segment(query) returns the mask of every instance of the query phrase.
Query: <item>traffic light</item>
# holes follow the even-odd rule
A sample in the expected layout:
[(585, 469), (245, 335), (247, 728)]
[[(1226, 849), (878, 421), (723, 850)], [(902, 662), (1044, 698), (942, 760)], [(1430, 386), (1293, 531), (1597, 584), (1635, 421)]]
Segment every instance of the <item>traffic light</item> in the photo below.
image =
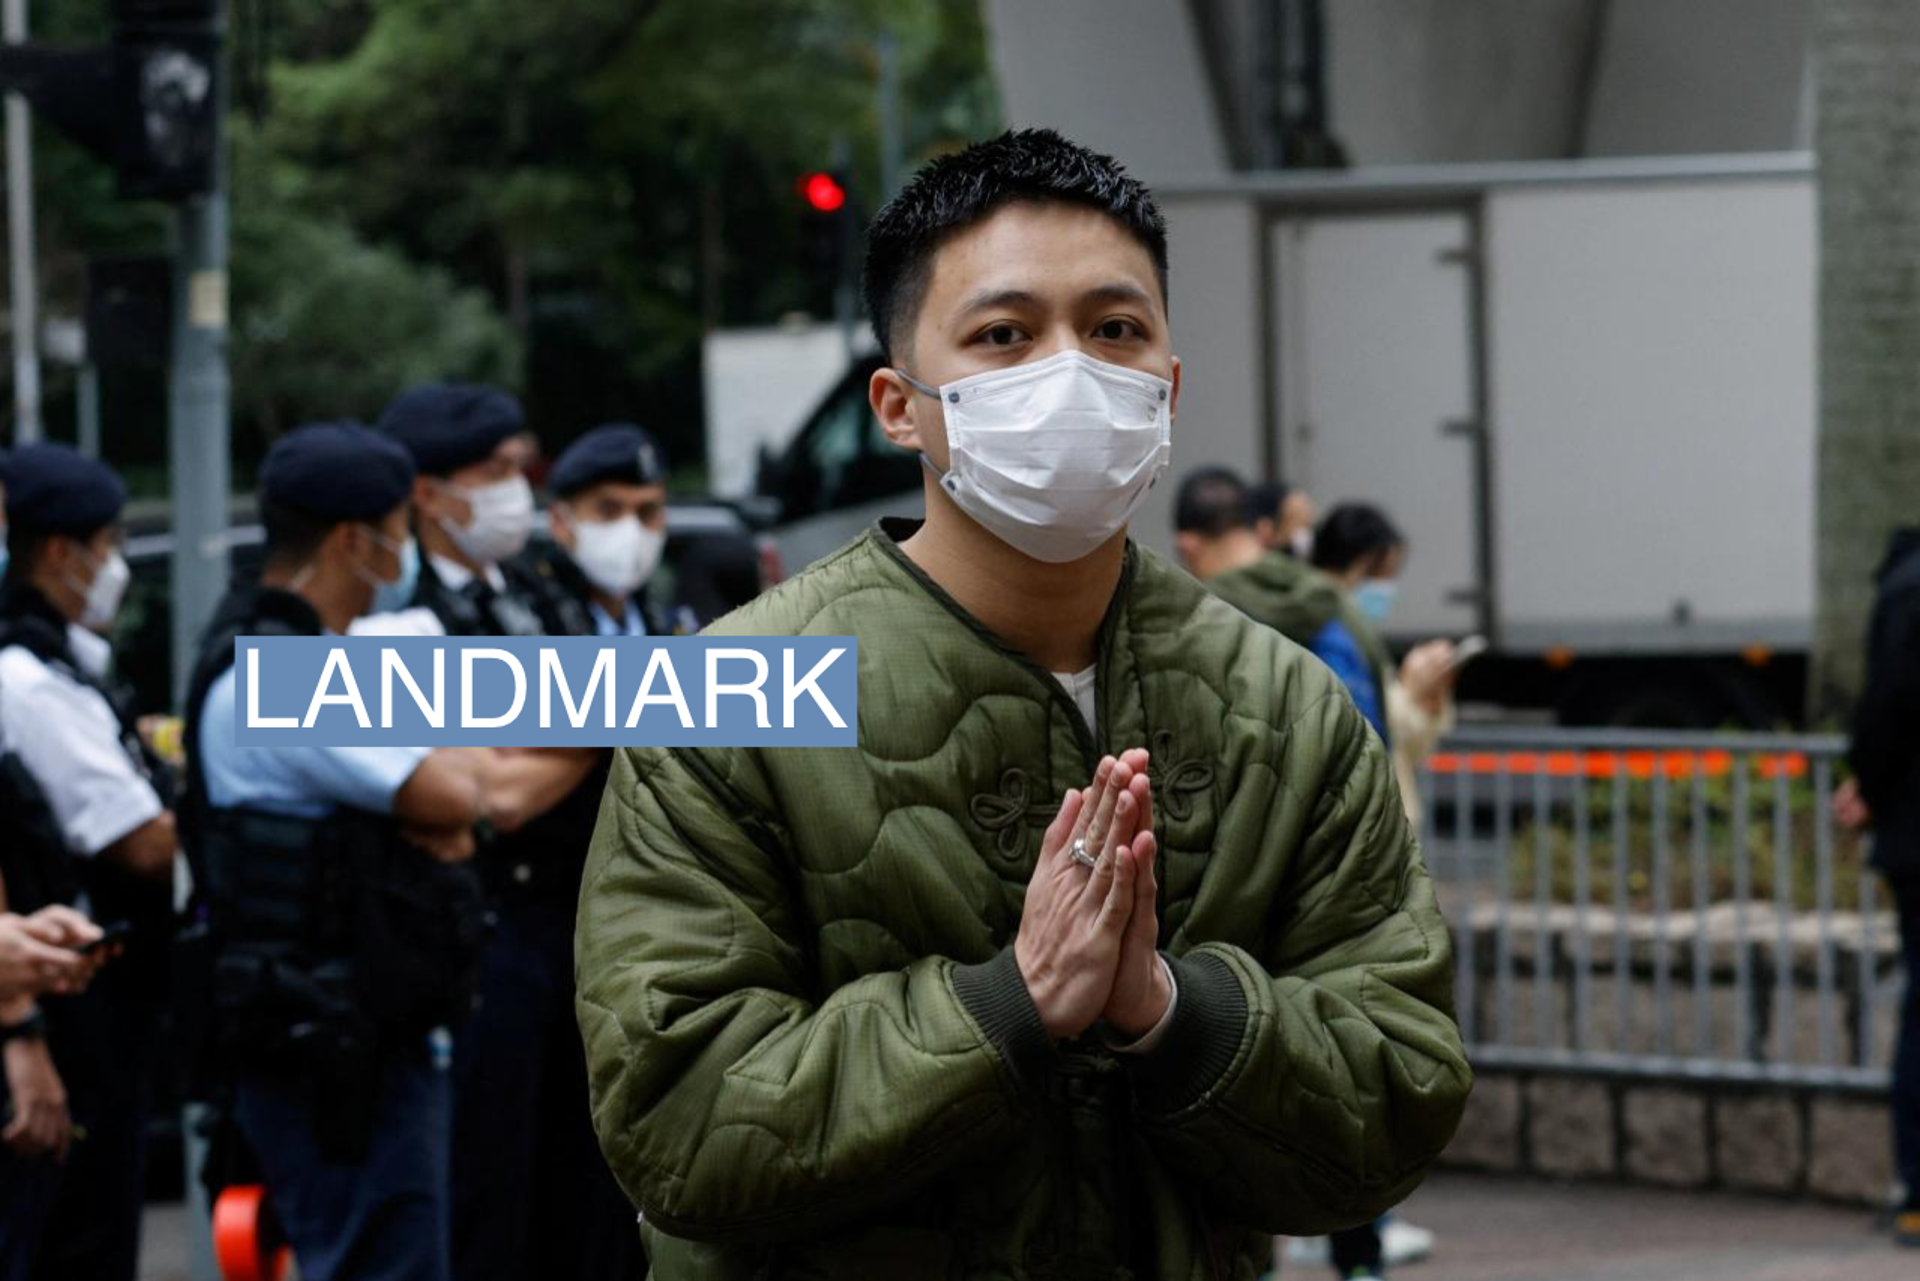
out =
[(800, 189), (803, 197), (811, 208), (820, 214), (832, 214), (841, 210), (847, 203), (846, 186), (836, 174), (825, 172), (815, 172), (801, 178)]
[(843, 169), (805, 173), (796, 181), (796, 191), (801, 199), (808, 259), (819, 283), (837, 292), (850, 287), (856, 249), (859, 237), (857, 207), (848, 173)]
[(221, 68), (221, 0), (117, 0), (113, 41), (116, 87), (113, 163), (123, 196), (179, 199), (207, 193), (214, 188), (220, 95), (217, 91)]
[(121, 196), (182, 200), (212, 191), (216, 173), (223, 0), (114, 0), (112, 40), (104, 47), (61, 49), (33, 43), (0, 46), (0, 88), (21, 93), (41, 118), (114, 167)]

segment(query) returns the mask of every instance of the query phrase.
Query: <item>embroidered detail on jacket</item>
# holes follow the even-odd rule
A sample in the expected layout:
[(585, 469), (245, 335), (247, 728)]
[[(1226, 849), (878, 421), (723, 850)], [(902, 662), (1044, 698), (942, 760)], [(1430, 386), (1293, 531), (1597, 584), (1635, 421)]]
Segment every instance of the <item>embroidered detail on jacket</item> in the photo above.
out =
[(1211, 789), (1214, 779), (1214, 768), (1199, 758), (1176, 761), (1176, 749), (1171, 731), (1161, 730), (1151, 737), (1148, 775), (1153, 787), (1154, 804), (1174, 820), (1185, 821), (1193, 816), (1193, 796)]
[(1045, 829), (1051, 823), (1058, 807), (1037, 806), (1038, 789), (1030, 775), (1020, 767), (1010, 767), (1001, 774), (999, 792), (983, 792), (972, 797), (969, 803), (969, 814), (983, 830), (995, 835), (997, 852), (1009, 860), (1020, 858), (1024, 852), (1026, 827)]

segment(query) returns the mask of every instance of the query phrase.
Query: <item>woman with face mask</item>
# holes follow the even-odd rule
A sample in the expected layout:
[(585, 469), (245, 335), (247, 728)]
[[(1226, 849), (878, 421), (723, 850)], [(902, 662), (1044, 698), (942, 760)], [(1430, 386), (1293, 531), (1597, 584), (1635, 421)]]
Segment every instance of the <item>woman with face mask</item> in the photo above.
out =
[(1309, 646), (1340, 674), (1368, 718), (1406, 764), (1401, 787), (1412, 818), (1418, 820), (1418, 796), (1412, 785), (1413, 768), (1430, 745), (1451, 726), (1456, 646), (1440, 639), (1415, 646), (1395, 669), (1382, 635), (1397, 600), (1398, 578), (1408, 555), (1405, 539), (1382, 510), (1363, 504), (1343, 504), (1331, 510), (1314, 535), (1313, 564), (1342, 588), (1347, 607)]
[(1342, 590), (1344, 607), (1307, 646), (1339, 675), (1367, 720), (1390, 742), (1385, 710), (1391, 659), (1381, 635), (1396, 598), (1398, 574), (1406, 555), (1405, 540), (1383, 511), (1365, 504), (1342, 504), (1329, 511), (1314, 535), (1311, 562)]
[[(1420, 818), (1417, 764), (1453, 724), (1454, 646), (1446, 640), (1430, 641), (1412, 650), (1396, 672), (1382, 634), (1396, 601), (1399, 575), (1407, 557), (1406, 540), (1384, 511), (1366, 504), (1342, 504), (1330, 510), (1310, 539), (1311, 562), (1342, 590), (1342, 609), (1310, 642), (1309, 648), (1340, 676), (1360, 709), (1390, 748), (1403, 804), (1417, 829)], [(1368, 1275), (1386, 1263), (1407, 1263), (1431, 1253), (1434, 1234), (1424, 1229), (1388, 1219), (1335, 1233), (1329, 1238), (1329, 1252), (1337, 1276)]]

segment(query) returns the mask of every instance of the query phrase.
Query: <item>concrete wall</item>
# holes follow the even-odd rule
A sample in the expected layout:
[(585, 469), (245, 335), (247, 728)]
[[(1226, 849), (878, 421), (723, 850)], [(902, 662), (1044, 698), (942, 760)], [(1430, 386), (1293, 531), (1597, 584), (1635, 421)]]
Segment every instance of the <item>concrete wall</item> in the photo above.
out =
[(1356, 166), (1563, 158), (1571, 154), (1579, 132), (1578, 88), (1599, 8), (1592, 0), (1334, 0), (1326, 5), (1330, 124)]
[(1804, 149), (1811, 139), (1808, 101), (1810, 14), (1807, 0), (1611, 0), (1602, 35), (1584, 146), (1586, 154), (1597, 156), (1733, 152)]
[(1114, 155), (1137, 174), (1203, 174), (1227, 170), (1228, 152), (1215, 105), (1208, 70), (1188, 6), (1167, 0), (985, 0), (990, 53), (1010, 126), (1049, 126), (1090, 147)]
[[(1809, 140), (1809, 0), (1325, 0), (1331, 128), (1357, 166), (1802, 149)], [(1228, 168), (1235, 153), (1250, 155), (1260, 9), (1272, 0), (987, 0), (992, 56), (1010, 121), (1019, 124), (1045, 123), (1121, 157), (1141, 174), (1195, 176)]]
[(1678, 1188), (1712, 1188), (1805, 1197), (1861, 1205), (1883, 1205), (1894, 1181), (1890, 1148), (1890, 1119), (1884, 1097), (1767, 1086), (1737, 1087), (1550, 1074), (1481, 1071), (1460, 1129), (1443, 1159), (1450, 1167), (1557, 1178), (1618, 1180)]

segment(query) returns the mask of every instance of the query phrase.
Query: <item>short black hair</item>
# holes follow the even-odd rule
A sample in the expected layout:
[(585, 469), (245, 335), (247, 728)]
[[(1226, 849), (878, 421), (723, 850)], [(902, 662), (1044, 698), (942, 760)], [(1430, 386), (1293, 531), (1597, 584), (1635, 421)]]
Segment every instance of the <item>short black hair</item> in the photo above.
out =
[(1247, 484), (1229, 468), (1215, 466), (1202, 468), (1188, 474), (1182, 481), (1176, 496), (1175, 523), (1177, 531), (1215, 538), (1250, 525)]
[(265, 534), (267, 559), (271, 563), (288, 566), (302, 564), (311, 559), (326, 538), (338, 525), (349, 522), (330, 517), (325, 517), (282, 503), (264, 501), (260, 508), (260, 518)]
[(1315, 534), (1311, 562), (1315, 567), (1337, 573), (1344, 572), (1367, 558), (1385, 554), (1406, 544), (1403, 535), (1382, 510), (1372, 505), (1357, 503), (1347, 503), (1336, 506), (1325, 515)]
[(1096, 208), (1112, 217), (1146, 248), (1154, 264), (1164, 302), (1167, 295), (1168, 260), (1166, 224), (1148, 189), (1113, 159), (1074, 143), (1048, 128), (1011, 131), (928, 163), (881, 209), (868, 228), (864, 283), (871, 326), (884, 357), (890, 361), (898, 338), (909, 331), (924, 300), (935, 252), (951, 234), (977, 223), (1004, 206), (1017, 201), (1076, 203)]
[(1264, 519), (1277, 522), (1280, 518), (1286, 500), (1292, 492), (1292, 488), (1283, 482), (1262, 482), (1250, 488), (1248, 504), (1251, 518), (1256, 521)]

